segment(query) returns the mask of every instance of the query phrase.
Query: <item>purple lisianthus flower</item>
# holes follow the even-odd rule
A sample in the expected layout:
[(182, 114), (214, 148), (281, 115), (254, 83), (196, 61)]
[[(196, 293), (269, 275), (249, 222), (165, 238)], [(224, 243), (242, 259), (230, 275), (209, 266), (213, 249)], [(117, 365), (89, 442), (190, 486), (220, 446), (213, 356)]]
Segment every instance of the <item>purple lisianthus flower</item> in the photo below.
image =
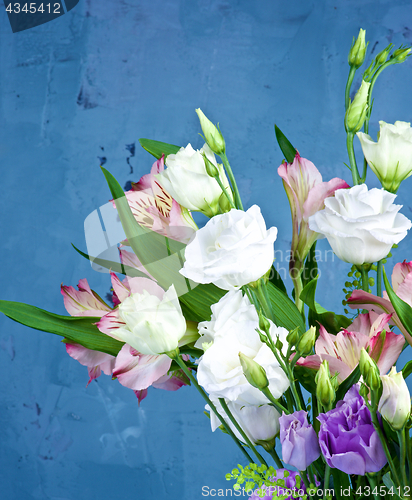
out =
[[(263, 486), (260, 488), (255, 490), (249, 498), (249, 500), (273, 500), (273, 498), (282, 497), (282, 495), (288, 495), (284, 500), (300, 500), (306, 493), (306, 488), (304, 483), (300, 477), (299, 472), (295, 471), (291, 471), (283, 468), (276, 470), (276, 475), (269, 479), (274, 484), (270, 486)], [(315, 476), (316, 486), (320, 486), (320, 483)], [(261, 496), (264, 492), (265, 496)], [(275, 497), (272, 495), (276, 493)], [(277, 484), (278, 481), (281, 484)]]
[(320, 450), (318, 442), (318, 438), (314, 429), (307, 421), (307, 412), (301, 410), (289, 415), (282, 414), (282, 417), (279, 418), (280, 430), (280, 439), (282, 447), (282, 457), (284, 462), (295, 467), (301, 471), (305, 470), (310, 464), (320, 456)]
[(359, 393), (359, 385), (354, 385), (346, 394), (343, 401), (339, 401), (335, 408), (326, 413), (319, 414), (318, 419), (321, 423), (319, 435), (319, 445), (328, 465), (349, 474), (364, 475), (368, 473), (380, 471), (387, 461), (382, 444), (377, 433), (372, 424), (370, 412)]

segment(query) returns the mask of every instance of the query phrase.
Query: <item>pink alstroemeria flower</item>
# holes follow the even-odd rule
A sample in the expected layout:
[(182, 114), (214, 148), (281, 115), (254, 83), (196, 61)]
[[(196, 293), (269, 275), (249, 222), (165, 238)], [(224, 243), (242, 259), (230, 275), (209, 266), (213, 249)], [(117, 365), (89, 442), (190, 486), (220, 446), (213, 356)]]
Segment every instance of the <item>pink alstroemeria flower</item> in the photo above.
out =
[(304, 260), (313, 244), (320, 235), (309, 229), (308, 222), (309, 217), (324, 208), (324, 202), (325, 198), (332, 196), (337, 189), (349, 188), (349, 185), (343, 180), (339, 178), (335, 178), (327, 182), (323, 182), (321, 174), (312, 162), (300, 156), (298, 151), (292, 164), (286, 162), (280, 165), (278, 169), (278, 174), (282, 178), (284, 187), (290, 203), (293, 227), (290, 268), (292, 274), (295, 268), (299, 273), (303, 265)]
[[(88, 368), (89, 376), (89, 383), (103, 372), (117, 378), (121, 384), (134, 390), (139, 402), (147, 396), (147, 388), (151, 386), (166, 390), (176, 390), (188, 383), (187, 379), (180, 370), (169, 374), (171, 359), (166, 355), (155, 356), (143, 355), (125, 343), (116, 357), (101, 352), (88, 349), (78, 344), (68, 343), (66, 349), (69, 355)], [(118, 315), (117, 308), (112, 309), (94, 292), (90, 288), (85, 278), (79, 281), (78, 290), (70, 286), (62, 286), (62, 292), (66, 309), (73, 316), (101, 317), (97, 325), (103, 324), (108, 331), (123, 324)], [(111, 273), (114, 303), (120, 303), (133, 293), (142, 291), (142, 285), (147, 289), (161, 289), (156, 283), (146, 278), (125, 278), (122, 282), (115, 273)], [(194, 325), (190, 324), (189, 331), (194, 330)]]
[[(155, 176), (164, 170), (164, 156), (154, 163), (150, 173), (145, 175), (136, 183), (132, 183), (132, 190), (126, 192), (125, 195), (136, 221), (141, 225), (167, 237), (184, 243), (188, 243), (194, 232), (198, 229), (189, 211), (177, 203), (163, 187), (159, 183)], [(115, 201), (113, 203), (115, 207)]]
[[(362, 347), (366, 349), (369, 347), (369, 354), (376, 362), (381, 374), (386, 374), (396, 361), (401, 353), (404, 342), (403, 337), (390, 331), (388, 323), (391, 318), (391, 314), (377, 314), (373, 312), (366, 314), (360, 314), (348, 328), (341, 331), (336, 335), (329, 334), (321, 324), (319, 336), (315, 344), (315, 354), (300, 359), (296, 364), (318, 370), (323, 360), (328, 361), (331, 375), (338, 373), (337, 379), (339, 383), (346, 379), (358, 365)], [(386, 333), (382, 334), (384, 329)]]
[[(379, 297), (362, 290), (354, 290), (347, 302), (352, 309), (365, 309), (379, 313), (387, 313), (391, 314), (390, 324), (396, 325), (410, 345), (412, 345), (412, 338), (403, 326), (390, 301), (386, 291), (383, 291), (383, 297)], [(412, 262), (404, 262), (395, 264), (392, 275), (392, 287), (394, 291), (401, 299), (412, 307)]]

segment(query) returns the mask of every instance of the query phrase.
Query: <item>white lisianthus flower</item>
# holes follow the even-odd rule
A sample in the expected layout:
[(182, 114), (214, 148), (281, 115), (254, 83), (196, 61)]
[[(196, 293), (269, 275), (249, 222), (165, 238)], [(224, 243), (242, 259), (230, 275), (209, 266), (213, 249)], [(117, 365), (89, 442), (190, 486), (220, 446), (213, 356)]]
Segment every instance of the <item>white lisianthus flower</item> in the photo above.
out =
[(174, 286), (172, 284), (168, 291), (164, 292), (159, 286), (154, 290), (157, 294), (152, 294), (145, 290), (140, 293), (133, 293), (120, 303), (118, 309), (119, 317), (125, 324), (119, 322), (120, 326), (113, 331), (116, 339), (126, 342), (142, 354), (156, 355), (172, 351), (177, 348), (180, 340), (186, 333), (186, 322), (181, 309)]
[(215, 304), (211, 306), (212, 315), (210, 320), (198, 323), (198, 329), (201, 336), (196, 342), (195, 347), (205, 350), (202, 345), (205, 344), (209, 347), (214, 341), (216, 337), (224, 335), (229, 328), (245, 321), (254, 321), (258, 325), (258, 316), (255, 308), (250, 302), (247, 296), (243, 294), (240, 290), (232, 290), (227, 293)]
[(369, 189), (363, 184), (347, 189), (336, 190), (334, 197), (325, 199), (325, 208), (309, 218), (309, 225), (310, 229), (319, 233), (326, 237), (334, 252), (341, 260), (357, 265), (376, 262), (385, 257), (390, 251), (393, 245), (399, 243), (406, 235), (411, 226), (410, 220), (398, 212), (402, 206), (392, 203), (397, 196), (382, 189)]
[[(228, 328), (222, 336), (215, 336), (214, 342), (205, 352), (199, 361), (197, 375), (199, 384), (214, 398), (223, 398), (244, 405), (254, 405), (267, 404), (268, 400), (260, 390), (249, 384), (245, 377), (239, 357), (239, 351), (252, 359), (264, 368), (269, 384), (269, 389), (275, 398), (279, 398), (289, 386), (289, 381), (273, 353), (266, 344), (262, 343), (256, 330), (258, 321), (242, 321)], [(271, 322), (270, 333), (274, 341), (278, 335), (284, 346), (286, 354), (287, 344), (286, 337), (288, 333), (285, 328), (277, 327)]]
[(403, 376), (402, 372), (397, 373), (394, 365), (388, 375), (381, 376), (383, 391), (378, 406), (378, 410), (388, 423), (396, 430), (401, 430), (405, 425), (409, 417), (411, 409), (411, 397), (406, 383)]
[(200, 150), (194, 150), (189, 143), (185, 148), (181, 148), (177, 153), (168, 155), (166, 159), (166, 169), (155, 176), (163, 188), (182, 206), (192, 211), (200, 211), (211, 217), (219, 212), (219, 198), (224, 195), (221, 188), (215, 178), (209, 176), (206, 170), (204, 160), (202, 153), (204, 153), (208, 159), (218, 170), (220, 179), (229, 196), (232, 197), (231, 190), (222, 165), (217, 163), (214, 154), (206, 143)]
[(232, 290), (259, 279), (268, 271), (274, 261), (274, 249), (273, 244), (277, 236), (277, 230), (274, 226), (268, 230), (258, 205), (254, 205), (245, 212), (234, 208), (228, 213), (215, 216), (202, 228), (196, 232), (193, 239), (187, 246), (185, 250), (185, 259), (184, 267), (179, 271), (182, 275), (198, 283), (212, 283), (225, 290)]
[[(279, 434), (280, 428), (279, 419), (281, 415), (273, 406), (267, 404), (263, 405), (243, 405), (236, 402), (226, 401), (229, 410), (232, 414), (239, 425), (253, 444), (257, 444), (271, 441)], [(218, 399), (212, 399), (212, 402), (221, 416), (223, 417), (238, 439), (244, 442), (244, 439), (233, 424), (223, 409)], [(214, 412), (210, 409), (209, 405), (206, 405), (206, 410), (210, 411), (210, 417), (212, 433), (222, 424)]]
[(393, 125), (380, 121), (380, 131), (378, 135), (378, 141), (374, 142), (370, 136), (359, 131), (357, 135), (361, 143), (363, 153), (369, 165), (380, 181), (384, 189), (391, 192), (396, 193), (401, 182), (412, 174), (412, 129), (409, 122), (396, 121)]

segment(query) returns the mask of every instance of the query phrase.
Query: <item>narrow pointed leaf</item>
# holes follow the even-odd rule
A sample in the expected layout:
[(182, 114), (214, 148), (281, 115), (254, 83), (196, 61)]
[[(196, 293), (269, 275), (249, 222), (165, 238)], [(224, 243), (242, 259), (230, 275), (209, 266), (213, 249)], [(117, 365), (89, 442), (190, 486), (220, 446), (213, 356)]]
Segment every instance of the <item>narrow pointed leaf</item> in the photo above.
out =
[(411, 306), (398, 297), (392, 288), (386, 275), (385, 269), (383, 269), (383, 277), (386, 290), (389, 298), (398, 316), (400, 321), (408, 333), (412, 336), (412, 310)]
[(31, 328), (55, 334), (64, 337), (69, 342), (75, 342), (87, 348), (116, 356), (123, 345), (124, 344), (100, 332), (94, 324), (100, 320), (100, 318), (63, 316), (52, 313), (27, 304), (9, 301), (0, 300), (0, 311), (11, 319), (15, 321)]
[(282, 152), (285, 158), (288, 163), (293, 163), (296, 153), (296, 149), (294, 148), (290, 142), (282, 132), (277, 126), (275, 123), (275, 133), (277, 141)]
[(287, 290), (279, 273), (276, 268), (272, 265), (270, 277), (270, 281), (271, 283), (285, 294), (287, 295)]
[(160, 159), (163, 154), (164, 154), (166, 158), (169, 154), (176, 154), (180, 149), (180, 147), (171, 144), (165, 143), (158, 141), (147, 139), (141, 138), (139, 141), (142, 147), (156, 158)]
[(283, 327), (290, 331), (298, 327), (302, 333), (306, 331), (305, 323), (298, 309), (288, 296), (270, 282), (268, 282), (267, 286), (269, 298), (271, 302), (276, 321), (276, 325)]

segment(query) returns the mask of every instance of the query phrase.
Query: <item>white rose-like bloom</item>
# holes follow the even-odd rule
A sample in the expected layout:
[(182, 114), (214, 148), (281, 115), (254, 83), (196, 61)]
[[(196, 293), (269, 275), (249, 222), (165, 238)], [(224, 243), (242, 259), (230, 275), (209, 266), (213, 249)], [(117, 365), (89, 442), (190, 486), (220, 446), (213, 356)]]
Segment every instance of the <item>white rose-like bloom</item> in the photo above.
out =
[(255, 321), (257, 328), (258, 322), (258, 316), (255, 308), (251, 303), (247, 296), (243, 294), (241, 290), (234, 290), (226, 293), (219, 301), (211, 306), (212, 315), (210, 320), (198, 323), (198, 331), (201, 336), (195, 344), (196, 348), (207, 350), (203, 347), (209, 347), (216, 337), (224, 335), (229, 328), (239, 323), (246, 321)]
[(412, 129), (409, 122), (396, 121), (393, 125), (380, 121), (380, 131), (378, 135), (378, 141), (375, 143), (370, 136), (359, 131), (357, 135), (361, 143), (363, 153), (370, 167), (376, 175), (385, 189), (391, 192), (396, 192), (401, 182), (412, 174)]
[(187, 246), (185, 250), (185, 259), (184, 267), (179, 271), (182, 275), (198, 283), (212, 283), (225, 290), (231, 290), (257, 280), (268, 271), (274, 261), (274, 248), (273, 244), (277, 236), (277, 228), (273, 227), (268, 230), (258, 205), (254, 205), (245, 212), (235, 209), (224, 214), (218, 215), (209, 220), (205, 226), (196, 232), (193, 239)]
[(118, 308), (120, 318), (127, 324), (116, 329), (115, 333), (117, 339), (125, 342), (143, 354), (155, 355), (164, 353), (176, 349), (180, 340), (186, 332), (186, 322), (181, 309), (174, 286), (172, 284), (167, 292), (161, 292), (156, 295), (150, 294), (146, 289), (141, 293), (133, 293), (120, 304)]
[(204, 153), (211, 163), (216, 166), (219, 172), (219, 177), (229, 196), (232, 196), (230, 187), (222, 165), (217, 163), (214, 154), (206, 143), (201, 149), (195, 151), (189, 143), (185, 148), (181, 148), (177, 153), (168, 155), (166, 159), (166, 169), (155, 176), (163, 188), (182, 206), (193, 211), (200, 211), (211, 217), (219, 212), (219, 199), (223, 194), (222, 190), (215, 178), (209, 176), (206, 170), (204, 160), (202, 153)]
[[(234, 402), (226, 401), (229, 410), (232, 414), (239, 425), (253, 444), (258, 444), (258, 442), (263, 442), (270, 441), (278, 435), (280, 430), (279, 418), (281, 415), (273, 406), (265, 404), (260, 406), (256, 405), (244, 405)], [(223, 417), (238, 439), (244, 442), (243, 438), (231, 421), (223, 409), (218, 399), (212, 399), (212, 402), (221, 416)], [(221, 424), (220, 420), (213, 411), (211, 411), (209, 405), (206, 405), (206, 409), (210, 412), (210, 417), (212, 432), (214, 432)]]
[(334, 252), (341, 260), (357, 265), (376, 262), (385, 257), (390, 251), (393, 245), (399, 243), (406, 235), (411, 226), (411, 222), (404, 215), (397, 213), (402, 206), (393, 204), (396, 195), (390, 193), (382, 189), (374, 188), (368, 191), (366, 184), (354, 186), (350, 189), (341, 189), (336, 191), (334, 197), (325, 199), (325, 208), (309, 218), (309, 225), (310, 229), (319, 233), (326, 237)]
[[(254, 405), (267, 404), (268, 400), (261, 391), (248, 383), (244, 375), (239, 356), (240, 351), (255, 361), (265, 369), (269, 384), (269, 389), (275, 398), (279, 398), (289, 386), (289, 381), (273, 353), (266, 344), (262, 343), (255, 329), (258, 325), (256, 321), (243, 321), (232, 326), (221, 336), (215, 336), (214, 342), (205, 352), (199, 361), (197, 373), (198, 383), (214, 398), (223, 398), (245, 405)], [(286, 337), (288, 332), (285, 328), (276, 326), (271, 322), (270, 333), (274, 341), (278, 335), (282, 342), (286, 353), (287, 345)]]

